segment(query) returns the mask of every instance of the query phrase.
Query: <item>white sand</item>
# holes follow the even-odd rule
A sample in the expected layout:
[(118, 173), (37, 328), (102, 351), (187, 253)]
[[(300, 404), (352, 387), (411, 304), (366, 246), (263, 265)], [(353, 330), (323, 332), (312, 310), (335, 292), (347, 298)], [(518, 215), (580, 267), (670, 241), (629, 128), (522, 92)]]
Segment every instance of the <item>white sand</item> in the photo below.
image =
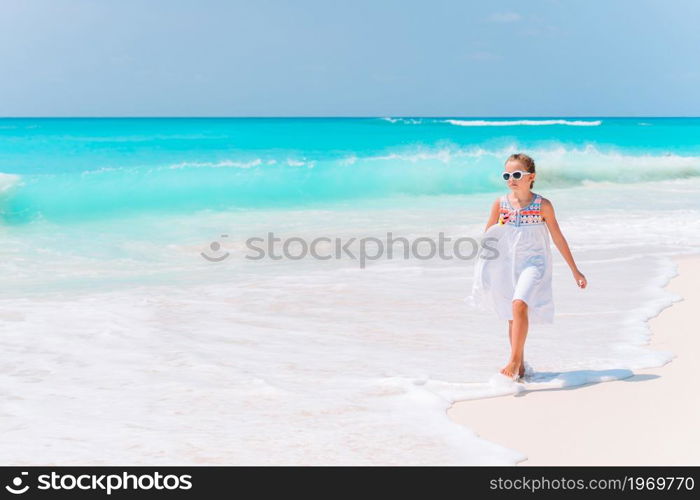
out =
[(672, 351), (678, 356), (662, 367), (639, 370), (630, 378), (563, 389), (526, 391), (517, 395), (459, 402), (448, 409), (448, 415), (455, 421), (466, 425), (483, 438), (523, 453), (529, 457), (517, 465), (700, 465), (700, 400), (698, 388), (700, 368), (700, 285), (700, 257), (678, 257), (679, 275), (672, 279), (667, 288), (685, 299), (664, 310), (649, 322), (653, 334), (650, 348)]

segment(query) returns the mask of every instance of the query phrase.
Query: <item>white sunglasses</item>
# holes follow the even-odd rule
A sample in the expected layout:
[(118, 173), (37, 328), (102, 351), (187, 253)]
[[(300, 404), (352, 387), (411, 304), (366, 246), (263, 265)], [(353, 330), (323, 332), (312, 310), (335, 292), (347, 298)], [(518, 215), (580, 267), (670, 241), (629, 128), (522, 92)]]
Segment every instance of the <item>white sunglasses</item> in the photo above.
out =
[(521, 179), (524, 175), (532, 173), (526, 171), (516, 170), (518, 171), (510, 172), (504, 171), (502, 174), (503, 180), (508, 181), (512, 175), (513, 179), (517, 180)]

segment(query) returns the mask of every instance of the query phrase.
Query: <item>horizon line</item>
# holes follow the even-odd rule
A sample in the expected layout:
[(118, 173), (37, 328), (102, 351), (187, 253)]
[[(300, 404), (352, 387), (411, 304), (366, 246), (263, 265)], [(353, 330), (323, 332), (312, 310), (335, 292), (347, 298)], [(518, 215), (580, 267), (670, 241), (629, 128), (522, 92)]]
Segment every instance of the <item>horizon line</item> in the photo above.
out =
[(512, 116), (471, 116), (449, 115), (324, 115), (171, 115), (127, 115), (121, 116), (99, 115), (42, 116), (25, 115), (27, 116), (0, 116), (0, 119), (77, 119), (85, 118), (96, 119), (190, 119), (194, 118), (211, 119), (253, 118), (260, 119), (289, 119), (312, 118), (324, 119), (333, 118), (442, 118), (492, 119), (531, 118), (545, 119), (558, 118), (700, 118), (700, 115), (548, 115), (530, 116), (526, 115)]

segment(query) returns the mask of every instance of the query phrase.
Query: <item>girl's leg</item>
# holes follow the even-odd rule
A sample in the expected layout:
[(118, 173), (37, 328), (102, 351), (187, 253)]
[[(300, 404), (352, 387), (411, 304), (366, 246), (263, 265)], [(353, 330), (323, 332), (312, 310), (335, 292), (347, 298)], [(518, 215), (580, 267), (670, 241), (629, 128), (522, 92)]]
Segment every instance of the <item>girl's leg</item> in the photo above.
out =
[(508, 330), (509, 340), (511, 348), (512, 350), (512, 334), (513, 320), (508, 320), (509, 328)]
[(512, 304), (513, 308), (513, 318), (512, 323), (509, 323), (509, 334), (511, 341), (511, 356), (507, 364), (499, 372), (511, 378), (517, 373), (522, 374), (523, 361), (524, 357), (524, 346), (529, 324), (528, 319), (528, 314), (527, 303), (519, 299), (515, 299)]
[[(513, 329), (513, 320), (508, 320), (509, 328), (509, 333), (508, 331), (510, 345), (512, 351), (513, 345), (513, 337), (512, 333)], [(524, 364), (525, 360), (524, 359), (524, 346), (523, 348), (523, 358), (522, 362), (520, 366), (519, 374), (522, 378), (524, 375), (525, 369)]]

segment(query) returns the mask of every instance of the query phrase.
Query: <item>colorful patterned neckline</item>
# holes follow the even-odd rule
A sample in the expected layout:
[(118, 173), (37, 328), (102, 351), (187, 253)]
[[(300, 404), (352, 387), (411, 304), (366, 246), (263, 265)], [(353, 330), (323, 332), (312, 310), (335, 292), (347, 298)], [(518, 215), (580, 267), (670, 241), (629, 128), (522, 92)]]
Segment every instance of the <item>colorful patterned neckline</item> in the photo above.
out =
[[(502, 196), (501, 203), (499, 221), (500, 225), (504, 223), (517, 226), (526, 225), (530, 225), (545, 224), (541, 212), (541, 196), (533, 191), (531, 202), (524, 207), (515, 209), (509, 200), (507, 194)], [(503, 222), (506, 215), (511, 214), (507, 221)]]

